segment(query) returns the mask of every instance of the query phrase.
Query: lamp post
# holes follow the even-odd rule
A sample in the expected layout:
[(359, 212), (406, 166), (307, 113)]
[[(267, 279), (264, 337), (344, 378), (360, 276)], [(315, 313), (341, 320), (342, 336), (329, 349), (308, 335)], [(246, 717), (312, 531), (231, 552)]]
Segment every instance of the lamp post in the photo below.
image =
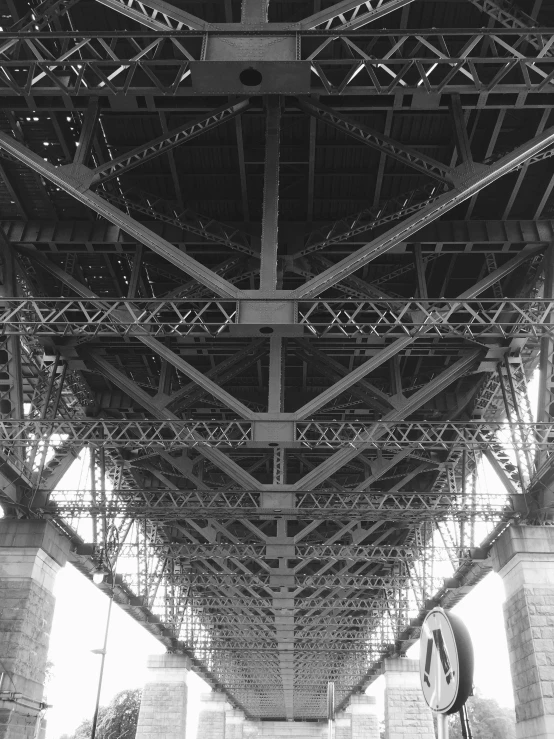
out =
[(103, 582), (107, 575), (110, 579), (110, 584), (111, 588), (104, 637), (103, 646), (101, 650), (92, 650), (96, 653), (101, 654), (101, 661), (97, 693), (91, 731), (91, 739), (96, 739), (96, 734), (104, 669), (112, 608), (114, 596), (115, 582), (115, 575), (119, 550), (119, 534), (117, 528), (112, 524), (107, 530), (104, 544), (100, 551), (100, 563), (93, 575), (93, 582), (98, 585)]
[(328, 682), (327, 687), (327, 706), (328, 728), (328, 739), (334, 739), (335, 705), (335, 686), (334, 682)]

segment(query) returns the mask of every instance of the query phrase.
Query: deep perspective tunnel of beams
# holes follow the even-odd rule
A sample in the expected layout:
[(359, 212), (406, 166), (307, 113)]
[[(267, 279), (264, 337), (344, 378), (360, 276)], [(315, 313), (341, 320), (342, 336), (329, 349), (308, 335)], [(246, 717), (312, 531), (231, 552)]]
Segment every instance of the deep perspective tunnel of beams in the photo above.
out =
[[(449, 609), (492, 569), (489, 547), (513, 523), (542, 526), (552, 521), (554, 238), (554, 10), (546, 3), (520, 0), (520, 8), (500, 0), (220, 0), (140, 0), (49, 0), (37, 6), (5, 0), (0, 38), (0, 483), (0, 504), (7, 520), (49, 520), (71, 544), (69, 558), (89, 578), (99, 565), (108, 528), (119, 529), (118, 576), (100, 586), (173, 653), (187, 656), (198, 673), (250, 719), (324, 720), (328, 682), (334, 683), (337, 711), (379, 676), (384, 660), (404, 655), (418, 637), (423, 615), (437, 604)], [(79, 457), (89, 469), (80, 489), (64, 486), (64, 476)], [(538, 372), (538, 416), (527, 386)], [(483, 485), (484, 468), (495, 476), (494, 485)]]

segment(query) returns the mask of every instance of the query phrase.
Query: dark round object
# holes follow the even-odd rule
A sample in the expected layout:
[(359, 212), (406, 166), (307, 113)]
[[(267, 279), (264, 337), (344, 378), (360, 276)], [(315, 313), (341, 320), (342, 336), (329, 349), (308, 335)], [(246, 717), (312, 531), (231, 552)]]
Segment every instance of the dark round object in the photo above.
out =
[(249, 87), (257, 87), (262, 83), (263, 77), (261, 73), (257, 70), (251, 67), (249, 67), (241, 72), (239, 76), (240, 81), (244, 86)]
[(0, 392), (8, 392), (10, 389), (10, 378), (9, 373), (5, 372), (0, 372)]
[(474, 654), (472, 642), (468, 629), (462, 620), (457, 616), (447, 611), (446, 616), (450, 622), (455, 638), (458, 651), (459, 669), (459, 681), (458, 694), (455, 702), (447, 713), (449, 715), (458, 712), (466, 702), (468, 698), (472, 693), (473, 687), (474, 663)]
[(0, 400), (0, 414), (2, 415), (6, 415), (10, 413), (12, 409), (12, 407), (11, 402), (7, 399), (4, 399)]
[(262, 334), (272, 334), (274, 331), (274, 329), (268, 326), (264, 326), (259, 329), (259, 332)]

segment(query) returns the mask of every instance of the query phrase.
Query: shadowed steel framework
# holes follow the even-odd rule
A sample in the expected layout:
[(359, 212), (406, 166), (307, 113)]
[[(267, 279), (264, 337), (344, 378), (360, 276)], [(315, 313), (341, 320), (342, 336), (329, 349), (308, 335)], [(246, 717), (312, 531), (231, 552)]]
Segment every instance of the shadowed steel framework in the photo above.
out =
[[(118, 574), (101, 587), (171, 651), (190, 656), (194, 669), (251, 719), (325, 720), (327, 684), (334, 682), (337, 710), (376, 679), (384, 659), (404, 654), (417, 637), (425, 614), (438, 604), (449, 609), (491, 570), (489, 546), (512, 523), (550, 524), (553, 500), (554, 128), (554, 11), (548, 2), (489, 0), (186, 0), (175, 5), (155, 0), (47, 0), (39, 5), (3, 0), (0, 56), (0, 503), (7, 518), (50, 519), (72, 543), (71, 561), (90, 578), (98, 564), (109, 527), (120, 531)], [(80, 456), (82, 485), (63, 477)], [(538, 412), (533, 408), (527, 385), (538, 375)]]

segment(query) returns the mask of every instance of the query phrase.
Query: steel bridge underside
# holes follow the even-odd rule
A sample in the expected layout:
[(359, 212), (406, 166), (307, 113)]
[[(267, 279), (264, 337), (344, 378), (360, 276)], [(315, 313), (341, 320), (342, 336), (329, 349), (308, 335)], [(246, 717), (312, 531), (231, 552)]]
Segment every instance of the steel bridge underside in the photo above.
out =
[[(115, 600), (172, 650), (191, 655), (195, 670), (251, 718), (313, 720), (325, 718), (327, 682), (334, 682), (337, 708), (376, 679), (384, 657), (404, 653), (418, 637), (423, 615), (436, 604), (451, 607), (491, 570), (486, 548), (511, 521), (549, 522), (552, 503), (554, 255), (554, 12), (547, 2), (488, 0), (245, 0), (191, 1), (49, 0), (32, 8), (17, 0), (0, 0), (4, 19), (0, 36), (0, 502), (7, 517), (51, 519), (73, 541), (72, 562), (89, 577), (99, 563), (107, 528), (116, 524), (121, 542)], [(539, 413), (532, 408), (527, 383), (539, 368)], [(64, 475), (82, 458), (80, 488)]]

